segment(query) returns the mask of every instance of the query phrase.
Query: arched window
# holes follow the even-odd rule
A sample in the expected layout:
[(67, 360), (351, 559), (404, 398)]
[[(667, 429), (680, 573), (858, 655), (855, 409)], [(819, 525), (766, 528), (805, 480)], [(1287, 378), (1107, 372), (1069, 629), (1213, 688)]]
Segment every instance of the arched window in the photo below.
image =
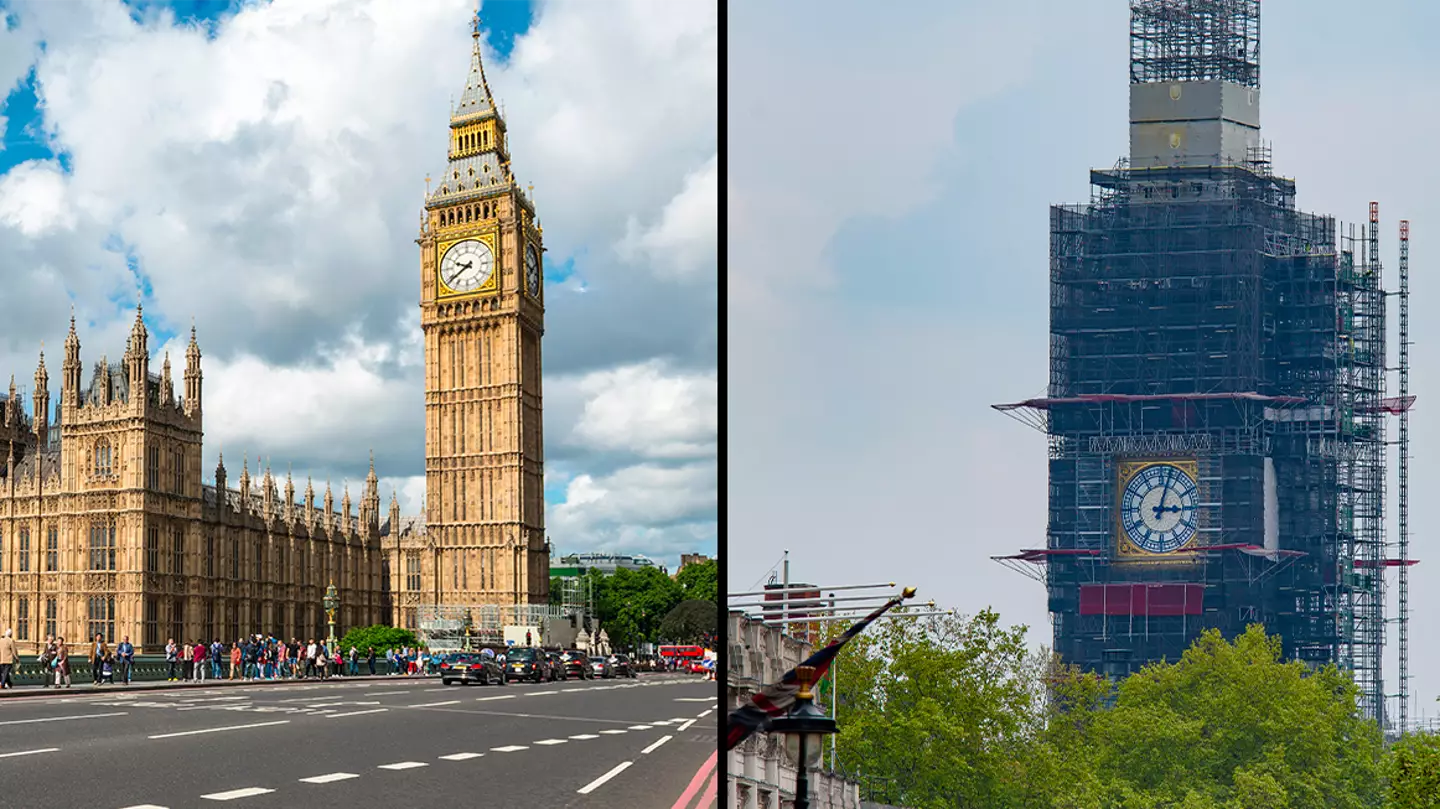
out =
[(113, 473), (112, 456), (112, 449), (107, 439), (101, 438), (96, 444), (94, 454), (94, 467), (96, 476), (109, 476)]

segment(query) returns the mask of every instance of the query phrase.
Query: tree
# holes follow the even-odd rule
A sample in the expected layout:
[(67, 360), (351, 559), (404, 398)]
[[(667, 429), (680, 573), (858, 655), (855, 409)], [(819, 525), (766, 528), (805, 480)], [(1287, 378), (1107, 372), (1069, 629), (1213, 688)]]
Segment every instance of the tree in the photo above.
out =
[(594, 570), (587, 571), (586, 580), (592, 589), (596, 613), (595, 617), (606, 632), (612, 645), (618, 648), (634, 648), (637, 643), (655, 640), (661, 619), (682, 599), (681, 586), (657, 568), (645, 568), (631, 571), (623, 568), (608, 576)]
[(378, 655), (383, 655), (387, 649), (419, 646), (419, 642), (415, 634), (410, 630), (382, 625), (373, 625), (368, 627), (358, 627), (350, 630), (339, 642), (340, 649), (348, 650), (352, 645), (363, 654), (373, 645)]
[(697, 600), (718, 603), (718, 572), (716, 560), (711, 559), (702, 563), (685, 566), (677, 574), (675, 580), (680, 586), (684, 600)]
[(1389, 807), (1396, 809), (1435, 809), (1440, 806), (1440, 735), (1406, 735), (1392, 747), (1386, 763), (1386, 773), (1389, 791)]
[(659, 636), (665, 640), (680, 644), (698, 643), (715, 636), (718, 620), (718, 607), (714, 601), (687, 600), (680, 603), (667, 613), (659, 625)]

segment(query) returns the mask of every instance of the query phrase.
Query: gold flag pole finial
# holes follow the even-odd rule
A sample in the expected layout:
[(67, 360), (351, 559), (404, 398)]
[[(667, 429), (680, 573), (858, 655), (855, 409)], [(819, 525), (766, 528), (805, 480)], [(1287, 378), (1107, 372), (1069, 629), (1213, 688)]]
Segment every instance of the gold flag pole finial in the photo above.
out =
[(901, 595), (902, 599), (909, 599), (914, 597), (916, 593), (916, 587), (907, 587), (903, 590)]

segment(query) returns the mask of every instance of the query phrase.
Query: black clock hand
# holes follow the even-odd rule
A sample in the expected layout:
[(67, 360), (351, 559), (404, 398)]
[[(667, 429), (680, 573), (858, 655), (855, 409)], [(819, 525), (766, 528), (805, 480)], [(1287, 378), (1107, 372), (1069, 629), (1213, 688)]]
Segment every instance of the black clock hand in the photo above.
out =
[(457, 279), (459, 275), (473, 266), (473, 262), (466, 262), (462, 264), (458, 263), (456, 264), (457, 269), (455, 273), (446, 280), (447, 286)]

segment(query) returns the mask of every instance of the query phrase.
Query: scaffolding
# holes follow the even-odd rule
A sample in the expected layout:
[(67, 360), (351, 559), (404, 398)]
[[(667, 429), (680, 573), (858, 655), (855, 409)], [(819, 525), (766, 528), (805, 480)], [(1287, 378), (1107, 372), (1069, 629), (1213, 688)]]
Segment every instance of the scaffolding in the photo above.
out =
[(1187, 0), (1183, 4), (1170, 0), (1131, 0), (1130, 73), (1132, 83), (1188, 81), (1225, 81), (1253, 88), (1259, 87), (1259, 68), (1260, 0)]
[(505, 626), (539, 627), (542, 637), (547, 637), (552, 622), (565, 621), (577, 626), (582, 614), (559, 604), (496, 605), (492, 604), (458, 605), (421, 605), (417, 610), (419, 637), (421, 643), (433, 651), (452, 651), (504, 645), (504, 630)]

